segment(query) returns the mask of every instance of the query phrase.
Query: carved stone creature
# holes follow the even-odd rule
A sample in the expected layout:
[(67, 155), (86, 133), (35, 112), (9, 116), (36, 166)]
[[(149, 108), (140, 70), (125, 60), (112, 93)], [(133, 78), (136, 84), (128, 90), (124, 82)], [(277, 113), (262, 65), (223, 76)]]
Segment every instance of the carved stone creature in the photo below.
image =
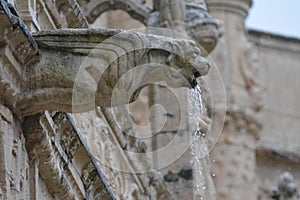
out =
[(187, 32), (190, 36), (194, 39), (208, 52), (212, 51), (216, 44), (220, 33), (219, 33), (218, 29), (219, 23), (212, 17), (210, 15), (207, 10), (207, 6), (205, 0), (186, 0), (185, 2), (176, 0), (153, 0), (154, 6), (154, 10), (150, 16), (149, 20), (147, 25), (149, 26), (169, 28), (177, 31), (183, 33)]
[[(7, 45), (20, 44), (20, 49), (26, 49), (34, 51), (27, 60), (35, 60), (32, 62), (23, 64), (21, 55), (20, 62), (21, 69), (14, 69), (17, 64), (12, 65), (6, 54), (1, 55), (0, 61), (6, 65), (0, 72), (0, 78), (8, 71), (14, 72), (10, 80), (3, 80), (3, 84), (14, 79), (15, 90), (10, 93), (6, 90), (1, 90), (0, 95), (10, 100), (3, 100), (7, 105), (21, 115), (28, 115), (37, 113), (43, 110), (56, 110), (68, 112), (82, 112), (94, 109), (94, 105), (107, 106), (128, 103), (135, 100), (140, 89), (148, 83), (159, 81), (164, 81), (172, 87), (189, 87), (195, 78), (194, 74), (207, 75), (209, 68), (209, 64), (193, 41), (187, 40), (178, 40), (170, 38), (124, 31), (103, 29), (96, 30), (72, 29), (64, 30), (42, 31), (32, 37), (23, 33), (29, 32), (22, 25), (24, 32), (18, 32), (19, 37), (13, 37)], [(16, 25), (10, 20), (12, 16), (8, 9), (6, 13), (1, 13), (1, 17), (6, 20), (5, 26), (17, 26), (22, 23), (21, 18)], [(117, 98), (112, 100), (113, 91), (117, 92)], [(22, 37), (22, 43), (17, 42)], [(5, 33), (2, 38), (6, 38)], [(13, 53), (18, 55), (18, 51)], [(5, 47), (6, 41), (3, 41)], [(136, 66), (145, 66), (139, 68)]]
[(207, 52), (211, 52), (216, 45), (217, 43), (218, 38), (220, 34), (220, 31), (218, 30), (219, 24), (208, 12), (207, 6), (205, 0), (185, 0), (186, 4), (186, 16), (185, 21), (187, 33), (201, 45)]

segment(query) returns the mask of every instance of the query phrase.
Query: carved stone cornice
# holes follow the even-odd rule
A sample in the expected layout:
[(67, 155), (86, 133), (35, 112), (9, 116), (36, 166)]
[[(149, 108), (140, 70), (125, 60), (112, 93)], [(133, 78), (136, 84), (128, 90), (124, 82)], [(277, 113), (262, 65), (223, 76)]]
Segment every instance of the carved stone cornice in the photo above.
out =
[(206, 0), (209, 10), (213, 12), (215, 10), (222, 10), (232, 12), (240, 15), (244, 17), (245, 18), (248, 14), (249, 9), (252, 5), (252, 0)]
[(45, 181), (49, 191), (58, 197), (64, 199), (98, 199), (100, 194), (102, 199), (115, 199), (108, 186), (105, 178), (100, 169), (95, 163), (93, 156), (81, 138), (80, 134), (76, 129), (68, 114), (58, 113), (52, 113), (45, 112), (45, 113), (25, 118), (23, 125), (24, 134), (26, 139), (26, 148), (30, 155), (37, 157), (39, 173)]

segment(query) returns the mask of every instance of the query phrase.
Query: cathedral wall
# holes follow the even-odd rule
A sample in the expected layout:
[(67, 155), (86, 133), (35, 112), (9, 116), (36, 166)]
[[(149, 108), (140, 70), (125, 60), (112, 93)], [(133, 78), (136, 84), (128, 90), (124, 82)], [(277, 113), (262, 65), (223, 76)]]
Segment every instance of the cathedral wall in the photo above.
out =
[(250, 31), (249, 39), (256, 47), (257, 51), (259, 68), (259, 80), (262, 87), (263, 103), (263, 108), (260, 115), (263, 127), (262, 131), (259, 136), (257, 156), (257, 177), (260, 194), (260, 199), (270, 199), (270, 193), (278, 183), (279, 175), (288, 170), (294, 177), (297, 185), (299, 185), (300, 171), (299, 167), (300, 159), (300, 147), (299, 143), (300, 139), (299, 130), (300, 108), (299, 103), (300, 97), (299, 92), (300, 78), (299, 80), (300, 72), (299, 64), (300, 40), (288, 38), (254, 31)]
[(260, 135), (261, 143), (266, 146), (270, 146), (278, 150), (292, 152), (299, 154), (300, 150), (299, 140), (300, 140), (299, 130), (300, 126), (299, 122), (300, 116), (300, 106), (299, 102), (300, 98), (299, 88), (300, 82), (300, 70), (299, 66), (300, 60), (299, 54), (300, 50), (300, 41), (261, 33), (252, 32), (250, 35), (250, 40), (257, 45), (259, 69), (259, 77), (263, 92), (263, 109), (261, 113), (261, 118), (263, 126), (263, 129)]

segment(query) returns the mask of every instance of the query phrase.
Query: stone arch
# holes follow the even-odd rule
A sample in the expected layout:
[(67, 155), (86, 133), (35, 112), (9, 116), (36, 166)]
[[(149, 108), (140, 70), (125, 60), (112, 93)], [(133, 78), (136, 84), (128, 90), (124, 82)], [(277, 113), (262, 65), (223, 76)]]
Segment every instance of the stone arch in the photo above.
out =
[(117, 29), (132, 30), (136, 30), (147, 27), (140, 21), (132, 18), (126, 11), (118, 9), (119, 10), (112, 10), (106, 11), (99, 16), (90, 26), (92, 28), (106, 28)]
[(144, 24), (146, 24), (151, 12), (151, 9), (146, 6), (146, 5), (134, 0), (125, 0), (127, 1), (121, 0), (91, 0), (88, 2), (85, 0), (79, 0), (78, 2), (82, 7), (82, 9), (89, 23), (93, 23), (100, 15), (107, 11), (112, 10), (122, 10), (128, 13), (132, 18), (137, 20), (143, 23)]

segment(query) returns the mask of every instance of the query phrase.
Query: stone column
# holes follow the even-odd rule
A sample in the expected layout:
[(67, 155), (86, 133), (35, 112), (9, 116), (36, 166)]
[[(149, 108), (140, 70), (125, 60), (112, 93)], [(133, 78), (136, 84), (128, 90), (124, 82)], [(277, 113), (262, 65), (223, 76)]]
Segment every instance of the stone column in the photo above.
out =
[(261, 106), (260, 104), (259, 85), (257, 79), (255, 78), (257, 67), (257, 56), (254, 49), (246, 38), (245, 19), (248, 15), (248, 10), (252, 4), (252, 0), (207, 0), (210, 12), (213, 16), (220, 21), (223, 32), (222, 37), (220, 38), (217, 46), (211, 55), (221, 71), (225, 80), (225, 85), (229, 93), (229, 97), (228, 99), (230, 103), (237, 103), (251, 108), (256, 111), (260, 110)]
[[(150, 96), (149, 107), (158, 104), (166, 110), (159, 110), (159, 107), (154, 107), (151, 117), (152, 132), (155, 133), (152, 142), (152, 149), (154, 150), (166, 148), (168, 152), (168, 155), (161, 153), (154, 153), (153, 160), (153, 165), (155, 168), (163, 166), (164, 168), (158, 171), (162, 176), (172, 194), (174, 199), (193, 199), (195, 184), (195, 169), (191, 161), (192, 156), (188, 148), (192, 142), (195, 129), (193, 122), (190, 121), (189, 110), (189, 89), (184, 88), (173, 90), (167, 87), (159, 86), (161, 87), (151, 87), (149, 92)], [(206, 51), (209, 52), (213, 49), (216, 43), (218, 33), (216, 21), (210, 17), (207, 11), (206, 2), (203, 0), (188, 0), (184, 1), (180, 0), (154, 0), (154, 11), (152, 14), (153, 17), (159, 15), (160, 22), (152, 23), (156, 20), (150, 20), (150, 26), (157, 26), (174, 30), (174, 33), (168, 35), (181, 38), (183, 34), (191, 37), (194, 41), (199, 43), (205, 49), (201, 49), (201, 54), (206, 56)], [(206, 170), (204, 176), (210, 176)], [(174, 141), (172, 148), (169, 144)], [(177, 35), (178, 32), (182, 33)]]
[(224, 128), (221, 137), (212, 152), (211, 159), (213, 160), (212, 169), (215, 175), (214, 180), (217, 193), (217, 199), (228, 200), (238, 200), (242, 199), (249, 200), (253, 200), (257, 199), (256, 169), (256, 140), (260, 127), (255, 118), (255, 114), (248, 109), (234, 104), (232, 107), (227, 108), (227, 114)]
[(255, 177), (256, 159), (256, 140), (260, 129), (260, 125), (257, 120), (257, 113), (260, 109), (260, 100), (258, 90), (258, 84), (255, 78), (255, 63), (253, 58), (255, 55), (246, 37), (245, 23), (245, 19), (252, 4), (252, 0), (206, 0), (211, 14), (222, 22), (223, 33), (216, 48), (212, 53), (212, 58), (218, 66), (223, 77), (227, 95), (227, 107), (226, 111), (227, 115), (223, 132), (219, 141), (212, 153), (212, 159), (214, 159), (213, 169), (216, 173), (215, 182), (217, 194), (217, 199), (228, 200), (241, 200), (239, 199), (252, 200), (257, 199), (257, 190)]

